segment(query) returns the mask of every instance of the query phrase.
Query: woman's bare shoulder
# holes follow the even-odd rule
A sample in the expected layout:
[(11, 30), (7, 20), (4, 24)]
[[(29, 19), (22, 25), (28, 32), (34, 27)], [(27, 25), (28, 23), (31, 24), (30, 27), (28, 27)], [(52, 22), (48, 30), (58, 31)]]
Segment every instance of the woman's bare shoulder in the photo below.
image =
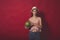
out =
[(41, 17), (38, 17), (38, 19), (41, 19)]
[(33, 18), (31, 17), (27, 20), (31, 20)]

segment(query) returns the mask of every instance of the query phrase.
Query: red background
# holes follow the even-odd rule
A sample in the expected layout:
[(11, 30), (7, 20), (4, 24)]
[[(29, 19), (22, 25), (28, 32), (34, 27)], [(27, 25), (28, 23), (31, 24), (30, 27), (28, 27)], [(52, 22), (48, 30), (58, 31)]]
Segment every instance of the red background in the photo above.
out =
[[(47, 40), (45, 39), (50, 40), (59, 40), (60, 38), (59, 39), (60, 35), (60, 17), (59, 19), (60, 15), (59, 12), (60, 14), (60, 6), (59, 2), (60, 2), (59, 0), (0, 0), (0, 40), (28, 40), (28, 29), (27, 31), (24, 27), (25, 20), (26, 22), (27, 20), (30, 16), (31, 14), (30, 13), (32, 6), (36, 5), (39, 9), (40, 10), (44, 12), (44, 15), (46, 20), (48, 24), (48, 32), (42, 32), (42, 36), (43, 34), (42, 39), (43, 40)], [(49, 35), (46, 35), (47, 34)]]

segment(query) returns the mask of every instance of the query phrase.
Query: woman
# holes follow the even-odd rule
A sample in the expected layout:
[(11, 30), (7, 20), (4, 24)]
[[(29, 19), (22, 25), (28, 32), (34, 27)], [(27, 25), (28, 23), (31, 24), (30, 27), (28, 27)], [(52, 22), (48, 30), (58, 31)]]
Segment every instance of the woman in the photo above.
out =
[[(40, 40), (40, 34), (42, 26), (42, 22), (41, 17), (40, 17), (37, 15), (39, 12), (37, 8), (38, 7), (32, 7), (31, 13), (32, 11), (32, 16), (28, 19), (31, 24), (31, 26), (29, 30), (29, 40)], [(27, 28), (26, 26), (25, 28)]]

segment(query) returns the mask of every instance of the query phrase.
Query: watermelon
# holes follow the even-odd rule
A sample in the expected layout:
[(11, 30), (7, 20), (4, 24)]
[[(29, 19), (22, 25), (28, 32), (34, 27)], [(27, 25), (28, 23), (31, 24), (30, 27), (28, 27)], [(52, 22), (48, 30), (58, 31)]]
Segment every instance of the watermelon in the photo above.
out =
[(26, 27), (30, 27), (31, 25), (29, 21), (28, 20), (25, 24)]

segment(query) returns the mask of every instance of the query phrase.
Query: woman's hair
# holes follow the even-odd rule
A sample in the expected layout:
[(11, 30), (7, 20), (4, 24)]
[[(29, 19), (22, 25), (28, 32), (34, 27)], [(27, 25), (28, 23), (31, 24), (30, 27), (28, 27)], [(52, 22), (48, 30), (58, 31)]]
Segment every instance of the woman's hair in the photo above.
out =
[(33, 15), (34, 14), (32, 13), (35, 9), (37, 11), (36, 16), (39, 17), (40, 17), (40, 13), (38, 9), (37, 8), (33, 8), (31, 11), (31, 18)]

